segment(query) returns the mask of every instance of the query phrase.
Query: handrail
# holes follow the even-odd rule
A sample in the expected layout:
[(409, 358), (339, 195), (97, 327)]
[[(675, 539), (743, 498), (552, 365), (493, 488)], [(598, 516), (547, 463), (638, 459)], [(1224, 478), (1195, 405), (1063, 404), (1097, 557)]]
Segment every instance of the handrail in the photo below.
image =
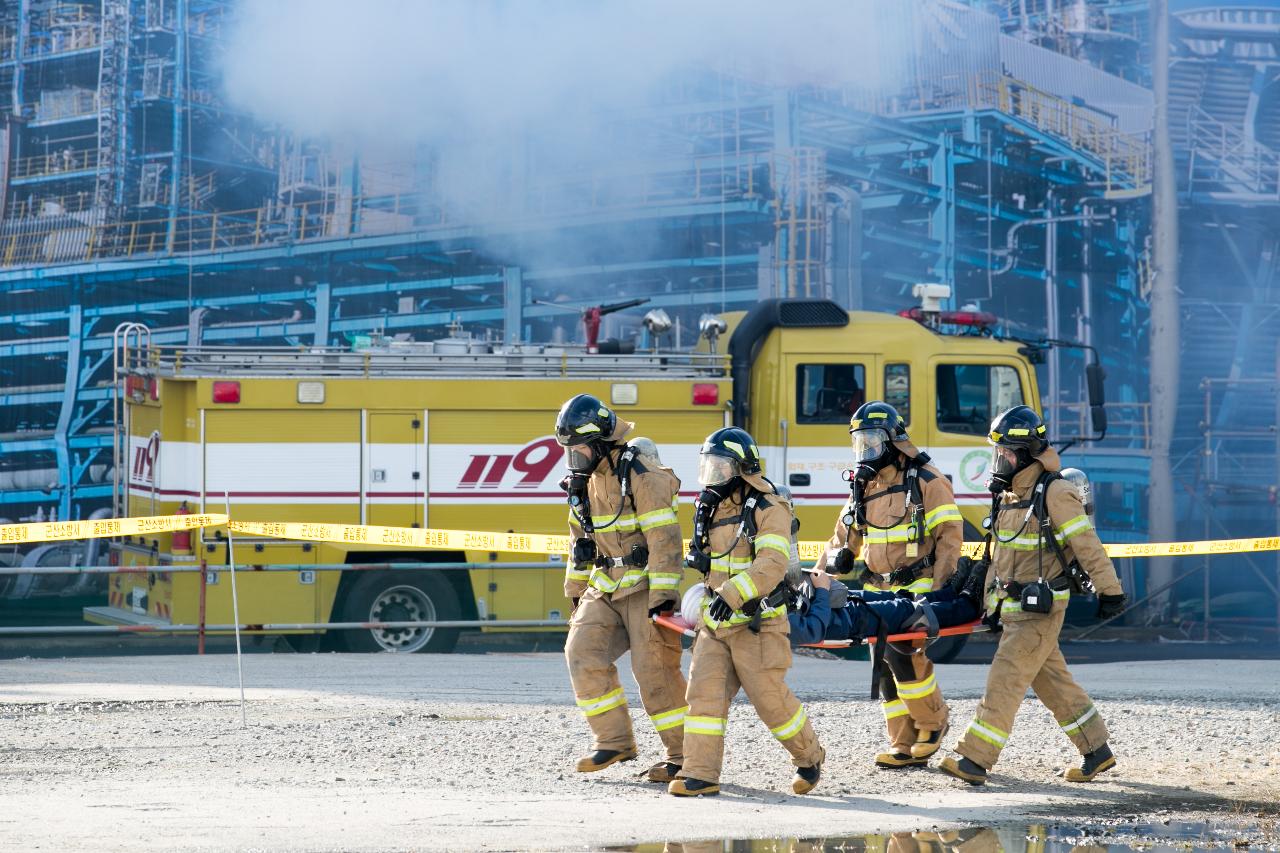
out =
[(64, 150), (13, 159), (11, 167), (11, 179), (17, 179), (48, 176), (57, 174), (96, 170), (99, 162), (99, 152), (97, 148), (75, 150), (70, 148)]
[(1193, 190), (1206, 183), (1242, 187), (1251, 193), (1280, 197), (1280, 153), (1247, 136), (1239, 129), (1214, 117), (1195, 104), (1187, 112), (1187, 138), (1191, 156), (1188, 177)]
[[(495, 346), (496, 352), (436, 352), (434, 343), (409, 344), (381, 349), (354, 350), (340, 347), (153, 347), (132, 353), (126, 368), (131, 373), (191, 378), (248, 376), (267, 377), (408, 377), (432, 374), (467, 376), (495, 374), (548, 377), (587, 376), (673, 378), (720, 378), (727, 374), (727, 355), (692, 352), (638, 353), (601, 357), (574, 346)], [(471, 343), (488, 349), (491, 345), (478, 340)]]
[(1150, 185), (1152, 173), (1151, 150), (1147, 136), (1126, 133), (1116, 128), (1111, 117), (1094, 109), (1073, 103), (1011, 76), (991, 71), (960, 75), (950, 75), (931, 80), (921, 80), (907, 97), (880, 98), (872, 105), (863, 98), (854, 99), (862, 108), (890, 115), (905, 115), (963, 110), (993, 109), (1026, 123), (1038, 131), (1062, 140), (1096, 158), (1102, 164), (1107, 191), (1141, 190)]
[[(227, 211), (189, 212), (174, 218), (160, 217), (119, 222), (69, 225), (63, 222), (42, 227), (26, 227), (0, 237), (0, 267), (5, 267), (143, 256), (172, 256), (371, 235), (401, 234), (454, 224), (447, 200), (424, 192), (405, 192), (347, 197), (335, 192), (314, 200), (285, 205), (273, 202), (262, 207)], [(619, 180), (620, 172), (549, 176), (532, 182), (527, 196), (513, 210), (513, 220), (595, 211), (641, 210), (661, 205), (764, 198), (758, 170), (767, 164), (767, 153), (761, 152), (722, 159), (712, 154), (669, 164), (656, 164), (635, 179)], [(20, 165), (13, 178), (60, 173), (68, 166), (96, 164), (97, 150), (83, 154), (59, 152)]]

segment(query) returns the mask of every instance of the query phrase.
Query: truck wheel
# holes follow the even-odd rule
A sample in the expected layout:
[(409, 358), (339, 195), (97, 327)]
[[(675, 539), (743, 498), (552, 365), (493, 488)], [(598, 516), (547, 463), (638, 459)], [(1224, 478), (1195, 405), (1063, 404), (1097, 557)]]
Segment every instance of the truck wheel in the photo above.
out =
[[(351, 586), (341, 610), (341, 622), (447, 621), (461, 619), (457, 596), (448, 580), (439, 573), (392, 572), (367, 574)], [(420, 652), (446, 653), (452, 651), (458, 641), (459, 629), (419, 628), (352, 630), (344, 632), (347, 647), (354, 652), (374, 652), (385, 651), (405, 653)]]

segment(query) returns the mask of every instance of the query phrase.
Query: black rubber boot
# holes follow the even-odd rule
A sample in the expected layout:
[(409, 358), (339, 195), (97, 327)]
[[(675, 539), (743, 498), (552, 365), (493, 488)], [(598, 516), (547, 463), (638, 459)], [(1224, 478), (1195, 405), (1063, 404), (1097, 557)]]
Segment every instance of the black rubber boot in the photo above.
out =
[(882, 769), (902, 769), (916, 767), (925, 767), (928, 763), (928, 758), (917, 758), (907, 753), (895, 752), (891, 753), (880, 753), (875, 760), (875, 766)]
[(1116, 760), (1108, 745), (1104, 744), (1091, 752), (1084, 755), (1081, 768), (1070, 768), (1065, 775), (1066, 781), (1079, 782), (1090, 782), (1100, 774), (1116, 766)]
[(682, 766), (674, 763), (664, 761), (656, 764), (647, 770), (646, 777), (648, 781), (656, 783), (668, 784), (676, 778)]
[(718, 795), (721, 791), (718, 784), (690, 778), (677, 778), (668, 785), (668, 792), (675, 796), (687, 797), (708, 796)]
[(960, 755), (958, 759), (948, 756), (940, 763), (940, 769), (944, 772), (975, 786), (984, 784), (987, 780), (987, 770), (969, 759)]
[(634, 760), (637, 754), (634, 749), (629, 751), (599, 750), (579, 760), (576, 766), (576, 772), (596, 772), (618, 763)]
[(793, 792), (798, 795), (803, 795), (813, 790), (819, 782), (821, 775), (821, 763), (806, 767), (798, 767), (792, 785)]

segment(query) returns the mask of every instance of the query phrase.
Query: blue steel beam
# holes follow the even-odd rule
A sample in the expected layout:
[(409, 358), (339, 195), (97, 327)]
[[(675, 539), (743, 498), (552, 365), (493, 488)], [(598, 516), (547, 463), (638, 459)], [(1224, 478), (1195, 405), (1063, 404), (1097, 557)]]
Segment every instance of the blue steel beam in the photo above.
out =
[(54, 433), (55, 455), (60, 482), (65, 486), (60, 496), (59, 518), (70, 518), (71, 503), (74, 488), (78, 485), (72, 469), (70, 450), (68, 446), (68, 434), (80, 386), (80, 361), (83, 330), (81, 305), (72, 303), (68, 312), (68, 346), (66, 354), (66, 375), (59, 414)]
[[(25, 406), (63, 403), (67, 396), (67, 389), (60, 390), (19, 392), (0, 394), (0, 406)], [(82, 390), (75, 396), (82, 401), (96, 401), (110, 398), (112, 391), (109, 387), (102, 387)]]
[(280, 263), (296, 259), (303, 263), (314, 263), (315, 256), (332, 255), (333, 262), (344, 262), (346, 252), (358, 254), (370, 250), (405, 249), (416, 244), (433, 244), (491, 239), (496, 235), (518, 235), (573, 228), (651, 220), (667, 221), (672, 227), (679, 227), (678, 219), (714, 218), (718, 221), (722, 215), (754, 221), (754, 217), (771, 215), (763, 198), (733, 201), (679, 202), (633, 208), (551, 216), (483, 227), (473, 225), (441, 226), (389, 235), (360, 235), (290, 244), (281, 244), (257, 248), (195, 253), (189, 256), (159, 256), (141, 260), (108, 259), (55, 266), (30, 266), (0, 271), (0, 292), (30, 288), (35, 283), (77, 277), (95, 279), (106, 276), (124, 280), (138, 280), (136, 273), (187, 275), (188, 268), (202, 270), (231, 265), (262, 269), (265, 263)]
[[(0, 441), (0, 453), (4, 455), (35, 452), (52, 452), (55, 448), (55, 438), (51, 435), (47, 435), (37, 438), (18, 438)], [(69, 439), (69, 446), (73, 449), (83, 449), (104, 448), (112, 446), (113, 440), (111, 434), (89, 434), (76, 436)]]
[[(33, 489), (6, 491), (0, 491), (0, 505), (30, 504), (37, 503), (43, 504), (48, 502), (53, 494), (65, 491), (63, 486), (54, 486), (47, 492), (37, 489)], [(112, 483), (86, 484), (78, 486), (75, 490), (76, 499), (110, 498), (114, 487)]]
[[(100, 306), (84, 309), (83, 315), (86, 319), (136, 316), (154, 312), (185, 311), (189, 306), (220, 308), (294, 301), (311, 301), (317, 299), (318, 284), (315, 289), (295, 289), (228, 296), (196, 297), (190, 303), (185, 299), (175, 299)], [(591, 275), (606, 275), (660, 269), (719, 267), (722, 259), (716, 257), (674, 258), (522, 272), (523, 279), (533, 280)], [(331, 298), (403, 291), (409, 292), (436, 289), (450, 289), (459, 285), (502, 284), (501, 273), (475, 275), (379, 282), (331, 287)], [(67, 316), (66, 311), (45, 311), (18, 315), (0, 316), (0, 325), (26, 326), (34, 322), (63, 321)], [(724, 259), (727, 265), (758, 263), (758, 254), (729, 255)], [(0, 358), (7, 354), (0, 345)]]

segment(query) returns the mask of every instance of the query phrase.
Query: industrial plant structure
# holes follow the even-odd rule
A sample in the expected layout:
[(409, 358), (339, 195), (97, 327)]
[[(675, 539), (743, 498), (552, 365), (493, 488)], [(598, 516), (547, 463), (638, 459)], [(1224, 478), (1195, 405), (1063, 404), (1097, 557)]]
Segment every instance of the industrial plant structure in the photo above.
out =
[[(301, 137), (228, 103), (218, 75), (236, 5), (232, 0), (7, 0), (0, 15), (0, 299), (0, 514), (10, 519), (85, 517), (106, 504), (112, 488), (113, 332), (122, 322), (143, 322), (159, 343), (337, 345), (372, 334), (429, 340), (460, 332), (494, 343), (577, 340), (579, 308), (642, 296), (676, 321), (665, 344), (693, 344), (701, 313), (740, 310), (767, 296), (825, 296), (851, 308), (894, 311), (909, 307), (915, 282), (951, 284), (953, 306), (996, 313), (1000, 335), (1074, 340), (1098, 348), (1107, 371), (1111, 429), (1106, 441), (1072, 450), (1097, 483), (1100, 529), (1111, 542), (1146, 538), (1151, 420), (1149, 382), (1154, 109), (1148, 3), (1135, 0), (925, 0), (888, 4), (884, 13), (914, 37), (906, 78), (881, 91), (769, 84), (744, 73), (693, 67), (653, 105), (606, 116), (608, 132), (629, 141), (619, 159), (575, 169), (528, 147), (501, 175), (476, 176), (498, 194), (479, 206), (442, 181), (428, 139), (406, 158), (369, 157), (322, 139)], [(1180, 200), (1182, 345), (1157, 357), (1181, 360), (1182, 394), (1170, 459), (1177, 482), (1179, 535), (1193, 538), (1256, 535), (1276, 527), (1276, 347), (1280, 313), (1280, 10), (1268, 3), (1172, 2), (1169, 124)], [(1088, 433), (1082, 353), (1052, 355), (1041, 371), (1045, 410), (1060, 440)], [(602, 335), (653, 345), (641, 311), (605, 316)], [(1229, 590), (1274, 590), (1275, 567), (1241, 557)], [(1141, 593), (1143, 568), (1125, 568)]]

